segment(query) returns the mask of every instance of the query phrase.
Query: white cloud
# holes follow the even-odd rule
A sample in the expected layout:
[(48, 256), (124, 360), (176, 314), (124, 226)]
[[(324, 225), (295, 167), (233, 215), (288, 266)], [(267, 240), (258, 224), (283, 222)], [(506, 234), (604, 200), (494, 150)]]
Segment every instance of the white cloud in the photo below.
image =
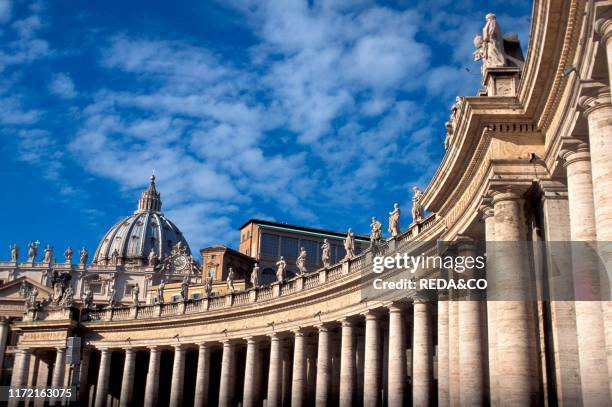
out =
[(49, 90), (54, 94), (58, 96), (66, 99), (70, 99), (74, 98), (77, 94), (74, 84), (71, 78), (68, 74), (63, 73), (59, 73), (54, 76), (49, 84)]
[(0, 0), (0, 23), (5, 23), (9, 21), (11, 17), (12, 13), (12, 1), (10, 0)]

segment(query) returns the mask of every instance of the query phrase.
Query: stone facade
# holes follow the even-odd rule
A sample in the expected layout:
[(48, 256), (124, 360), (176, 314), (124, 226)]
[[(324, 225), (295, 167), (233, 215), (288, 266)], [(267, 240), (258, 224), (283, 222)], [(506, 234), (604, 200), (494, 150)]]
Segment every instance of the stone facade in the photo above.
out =
[[(80, 378), (80, 400), (89, 405), (218, 405), (222, 406), (339, 405), (343, 406), (460, 405), (611, 405), (612, 363), (612, 307), (609, 301), (532, 300), (524, 297), (515, 281), (534, 282), (533, 290), (550, 290), (553, 275), (541, 272), (567, 256), (574, 272), (592, 277), (588, 281), (607, 275), (612, 259), (607, 242), (612, 241), (612, 131), (610, 2), (534, 1), (530, 48), (522, 68), (487, 67), (480, 96), (461, 98), (461, 112), (454, 119), (445, 157), (419, 202), (432, 214), (376, 247), (377, 254), (414, 253), (430, 250), (431, 241), (453, 242), (459, 253), (472, 253), (475, 242), (485, 241), (489, 252), (499, 242), (513, 242), (487, 258), (487, 274), (497, 278), (496, 287), (510, 297), (497, 301), (456, 301), (463, 293), (452, 291), (433, 296), (413, 291), (394, 301), (374, 300), (363, 296), (363, 288), (372, 284), (373, 249), (326, 267), (276, 283), (182, 302), (84, 310), (79, 321), (65, 313), (48, 314), (41, 320), (12, 322), (12, 329), (20, 334), (10, 384), (29, 385)], [(573, 250), (552, 258), (534, 248), (531, 256), (522, 256), (518, 242), (571, 241), (594, 243), (599, 249), (600, 264), (581, 263)], [(79, 372), (65, 363), (66, 337), (79, 334), (85, 343)], [(5, 351), (6, 323), (0, 325), (0, 356)], [(609, 279), (586, 289), (609, 292)]]

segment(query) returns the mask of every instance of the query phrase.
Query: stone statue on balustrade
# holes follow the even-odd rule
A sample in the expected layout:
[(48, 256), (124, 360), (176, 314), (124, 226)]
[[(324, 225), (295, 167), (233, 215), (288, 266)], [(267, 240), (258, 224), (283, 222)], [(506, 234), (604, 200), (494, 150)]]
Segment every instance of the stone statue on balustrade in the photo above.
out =
[(236, 279), (235, 273), (232, 267), (231, 266), (228, 270), (228, 274), (227, 279), (226, 281), (228, 290), (233, 293), (235, 290), (234, 283), (235, 277)]
[(284, 281), (285, 277), (286, 269), (287, 264), (282, 255), (279, 260), (276, 263), (277, 268), (276, 272), (276, 276), (277, 282), (281, 283), (280, 282)]
[(163, 304), (164, 302), (164, 295), (165, 285), (165, 281), (163, 278), (157, 288), (157, 299), (158, 303)]
[(324, 241), (321, 247), (322, 257), (322, 262), (324, 267), (326, 268), (330, 266), (331, 262), (331, 246), (328, 240), (329, 239), (324, 239)]
[(413, 186), (413, 192), (414, 194), (412, 200), (412, 213), (413, 223), (417, 223), (421, 221), (423, 217), (423, 207), (421, 202), (423, 194), (417, 186)]
[(181, 286), (181, 296), (183, 300), (183, 301), (187, 301), (189, 297), (188, 298), (189, 284), (189, 276), (187, 275), (185, 275), (182, 281)]
[(30, 242), (28, 248), (28, 262), (32, 262), (36, 259), (37, 255), (38, 247), (39, 242)]
[(119, 254), (116, 248), (115, 248), (111, 254), (110, 262), (110, 266), (111, 265), (115, 266), (118, 265), (118, 258)]
[(157, 266), (158, 262), (158, 258), (153, 247), (151, 247), (148, 257), (148, 265), (155, 268)]
[(73, 305), (74, 299), (74, 290), (71, 285), (69, 285), (64, 292), (61, 300), (60, 305), (64, 307), (70, 307)]
[(371, 245), (375, 245), (382, 241), (382, 224), (375, 218), (377, 217), (372, 217), (371, 219), (370, 232), (370, 241)]
[(51, 263), (53, 259), (53, 248), (52, 246), (48, 244), (45, 248), (44, 250), (44, 254), (43, 263)]
[(132, 300), (132, 302), (134, 306), (138, 306), (139, 302), (139, 295), (140, 289), (138, 283), (137, 283), (132, 290), (131, 294)]
[(19, 251), (17, 244), (14, 244), (10, 246), (11, 252), (11, 262), (15, 262), (16, 263), (18, 261)]
[(388, 231), (391, 235), (391, 236), (395, 238), (401, 234), (400, 223), (400, 217), (401, 213), (399, 205), (396, 203), (394, 203), (394, 210), (389, 213), (389, 220)]
[(211, 296), (212, 292), (212, 277), (208, 276), (205, 281), (205, 292), (208, 299)]
[(108, 296), (108, 306), (113, 307), (115, 304), (116, 291), (115, 286), (115, 279), (114, 277), (109, 281)]
[(259, 280), (260, 268), (258, 265), (258, 263), (255, 263), (251, 274), (251, 285), (254, 287), (258, 287), (259, 285)]
[(93, 307), (94, 295), (92, 289), (89, 287), (88, 286), (85, 292), (84, 305), (86, 309), (92, 309)]
[(64, 254), (65, 258), (65, 264), (71, 264), (72, 262), (73, 251), (70, 246), (65, 250)]
[(36, 287), (33, 287), (32, 289), (28, 291), (26, 298), (25, 305), (26, 311), (37, 308), (38, 304), (37, 303), (37, 298), (39, 294), (39, 293)]
[(354, 233), (353, 233), (351, 228), (349, 228), (347, 234), (346, 238), (344, 240), (344, 246), (346, 254), (344, 260), (347, 260), (352, 258), (355, 257), (355, 242)]
[(482, 35), (476, 35), (474, 39), (474, 46), (476, 49), (473, 54), (475, 61), (482, 61), (482, 71), (484, 75), (484, 69), (514, 66), (515, 67), (522, 67), (524, 63), (524, 59), (518, 38), (516, 34), (503, 35), (495, 14), (490, 13), (485, 16), (486, 21), (482, 31)]
[(298, 269), (298, 275), (302, 275), (306, 273), (307, 272), (306, 263), (307, 253), (303, 246), (302, 248), (301, 246), (299, 255), (296, 261), (296, 266)]
[(80, 252), (80, 264), (82, 265), (86, 265), (88, 260), (88, 252), (86, 248), (84, 247), (83, 246)]

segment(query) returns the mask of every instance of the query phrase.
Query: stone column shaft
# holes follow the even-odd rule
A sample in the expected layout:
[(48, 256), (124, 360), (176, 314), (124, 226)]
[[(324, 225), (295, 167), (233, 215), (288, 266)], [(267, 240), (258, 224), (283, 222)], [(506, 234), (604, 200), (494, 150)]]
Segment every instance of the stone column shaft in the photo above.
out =
[(317, 406), (326, 407), (330, 402), (331, 374), (331, 364), (330, 333), (328, 328), (324, 326), (319, 327), (318, 347), (316, 369), (316, 394), (315, 398)]
[(159, 372), (160, 366), (161, 350), (155, 346), (150, 349), (150, 354), (145, 389), (145, 394), (144, 407), (153, 407), (157, 405), (159, 382)]
[(388, 347), (389, 351), (388, 358), (388, 403), (389, 407), (400, 407), (406, 404), (405, 396), (406, 382), (406, 354), (404, 321), (402, 313), (402, 309), (396, 306), (391, 306), (389, 309), (389, 343)]
[(609, 74), (609, 85), (612, 89), (612, 19), (608, 18), (603, 18), (596, 21), (595, 25), (595, 29), (601, 37), (601, 42), (605, 45), (606, 51), (607, 66)]
[(258, 390), (256, 385), (257, 381), (256, 377), (259, 373), (257, 370), (258, 346), (257, 341), (252, 337), (247, 339), (247, 350), (245, 368), (244, 388), (243, 397), (243, 403), (244, 407), (253, 407), (259, 404), (256, 395)]
[[(64, 381), (65, 370), (65, 366), (66, 348), (57, 348), (55, 361), (53, 369), (51, 385), (53, 387), (63, 387)], [(50, 406), (60, 403), (60, 399), (55, 399), (51, 398), (49, 402)]]
[(2, 375), (4, 363), (4, 357), (6, 349), (7, 340), (9, 328), (9, 322), (7, 318), (2, 317), (0, 320), (0, 378), (2, 378)]
[(174, 356), (172, 378), (171, 384), (170, 403), (170, 407), (179, 407), (182, 405), (184, 381), (185, 365), (185, 348), (181, 345), (174, 346)]
[(221, 372), (220, 390), (219, 399), (219, 407), (230, 407), (233, 402), (233, 376), (234, 354), (234, 344), (228, 340), (223, 343), (223, 350)]
[(381, 381), (380, 369), (381, 365), (380, 350), (381, 346), (379, 335), (379, 317), (370, 311), (366, 316), (365, 341), (364, 372), (364, 392), (363, 401), (364, 407), (375, 407), (379, 405), (380, 401), (380, 393)]
[(449, 392), (449, 303), (448, 298), (440, 298), (437, 303), (438, 307), (438, 326), (437, 330), (438, 334), (438, 404), (441, 407), (447, 407), (450, 405)]
[(294, 348), (293, 371), (292, 380), (291, 403), (291, 407), (300, 407), (304, 405), (306, 401), (305, 395), (306, 395), (306, 349), (306, 338), (304, 332), (300, 331), (296, 331), (294, 334)]
[(78, 399), (82, 405), (89, 405), (88, 395), (89, 395), (88, 377), (89, 371), (90, 355), (91, 353), (89, 349), (85, 348), (82, 355), (81, 362), (81, 366), (79, 372), (79, 392)]
[(277, 334), (271, 334), (270, 357), (268, 377), (267, 398), (267, 407), (277, 407), (281, 405), (282, 375), (282, 359), (280, 339)]
[[(13, 372), (10, 385), (13, 387), (23, 387), (27, 385), (28, 371), (30, 360), (30, 350), (26, 348), (21, 348), (16, 352), (14, 363)], [(20, 403), (15, 399), (11, 399), (8, 403), (9, 407), (16, 406)]]
[(109, 387), (110, 374), (111, 360), (111, 352), (107, 349), (101, 349), (100, 365), (98, 375), (98, 379), (95, 400), (95, 407), (106, 407), (107, 403), (107, 399)]
[(341, 346), (340, 369), (340, 407), (352, 407), (355, 401), (355, 394), (356, 370), (355, 363), (356, 351), (355, 346), (354, 323), (349, 320), (342, 321)]
[(202, 407), (208, 404), (210, 376), (210, 348), (205, 342), (199, 345), (198, 359), (196, 383), (194, 406), (197, 407)]
[(128, 407), (132, 405), (133, 399), (134, 376), (135, 372), (135, 362), (136, 354), (132, 348), (127, 348), (125, 351), (125, 358), (123, 374), (121, 387), (120, 402), (120, 407)]
[(415, 300), (414, 305), (413, 370), (413, 406), (427, 406), (432, 403), (433, 373), (433, 346), (432, 335), (431, 312), (431, 304), (427, 302), (419, 300)]
[(574, 304), (575, 308), (580, 374), (581, 395), (583, 404), (587, 406), (610, 405), (609, 377), (608, 366), (602, 369), (601, 361), (606, 359), (604, 316), (601, 303), (597, 301), (580, 301), (582, 296), (599, 295), (600, 288), (598, 264), (584, 249), (580, 242), (590, 243), (597, 241), (590, 156), (587, 144), (577, 139), (573, 147), (562, 151), (560, 155), (565, 161), (567, 178), (570, 219), (570, 233), (572, 242), (572, 265), (575, 278), (575, 287), (578, 297)]

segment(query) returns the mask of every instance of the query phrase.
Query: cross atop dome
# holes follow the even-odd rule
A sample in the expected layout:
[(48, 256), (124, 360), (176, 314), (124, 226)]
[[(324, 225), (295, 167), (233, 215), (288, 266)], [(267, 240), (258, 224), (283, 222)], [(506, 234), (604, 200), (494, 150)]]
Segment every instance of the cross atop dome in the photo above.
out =
[(160, 212), (162, 203), (160, 197), (160, 193), (156, 191), (155, 182), (156, 177), (153, 173), (150, 178), (150, 183), (147, 190), (143, 191), (140, 199), (138, 203), (138, 208), (136, 213), (141, 212)]

